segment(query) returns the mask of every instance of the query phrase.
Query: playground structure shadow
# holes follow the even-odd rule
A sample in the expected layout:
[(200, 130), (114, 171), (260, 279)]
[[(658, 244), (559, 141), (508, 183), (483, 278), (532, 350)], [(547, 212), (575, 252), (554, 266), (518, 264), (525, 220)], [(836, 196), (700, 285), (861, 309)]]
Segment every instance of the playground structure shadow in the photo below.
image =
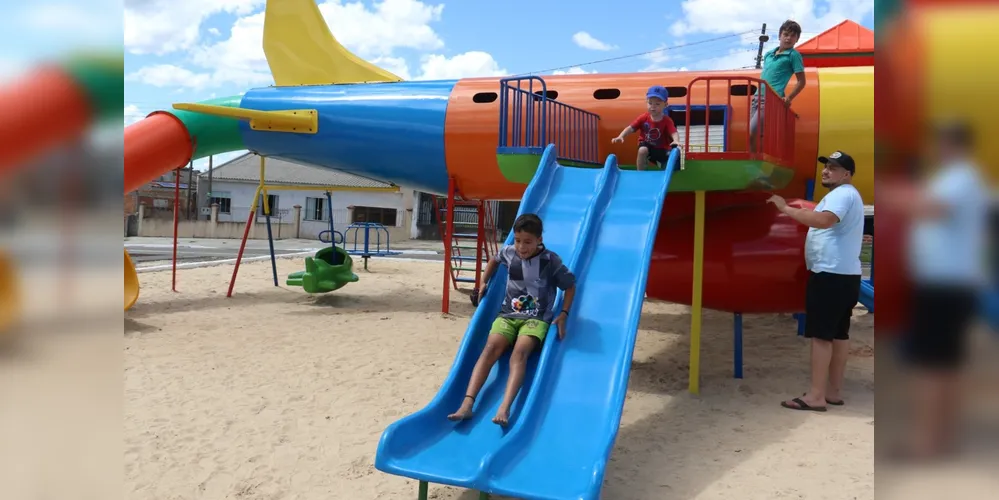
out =
[[(603, 498), (694, 498), (759, 451), (781, 441), (814, 414), (785, 410), (778, 402), (802, 392), (807, 388), (809, 365), (792, 319), (775, 321), (787, 327), (775, 332), (773, 315), (749, 315), (744, 318), (745, 354), (744, 380), (734, 379), (731, 363), (718, 363), (711, 360), (731, 359), (732, 345), (731, 314), (706, 311), (701, 350), (700, 396), (688, 393), (689, 343), (689, 314), (650, 314), (642, 323), (658, 329), (639, 331), (639, 335), (659, 335), (658, 328), (673, 329), (671, 334), (683, 336), (680, 343), (658, 349), (646, 359), (633, 362), (622, 422), (608, 466), (602, 493)], [(873, 400), (873, 379), (852, 379), (849, 370), (844, 392), (858, 404), (863, 399)], [(854, 405), (833, 410), (852, 417), (873, 420), (873, 405)], [(631, 405), (644, 416), (633, 422), (627, 418)], [(782, 372), (779, 377), (767, 376), (777, 370)], [(784, 351), (796, 353), (785, 357)]]

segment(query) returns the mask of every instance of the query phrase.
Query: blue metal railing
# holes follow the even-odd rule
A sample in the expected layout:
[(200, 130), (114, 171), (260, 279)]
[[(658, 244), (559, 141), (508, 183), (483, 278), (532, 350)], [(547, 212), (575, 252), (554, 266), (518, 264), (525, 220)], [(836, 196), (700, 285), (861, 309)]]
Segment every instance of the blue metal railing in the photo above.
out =
[(541, 154), (548, 144), (555, 144), (559, 159), (588, 163), (601, 164), (599, 157), (599, 115), (549, 98), (547, 86), (544, 80), (537, 76), (504, 78), (500, 80), (500, 102), (499, 147), (503, 152)]

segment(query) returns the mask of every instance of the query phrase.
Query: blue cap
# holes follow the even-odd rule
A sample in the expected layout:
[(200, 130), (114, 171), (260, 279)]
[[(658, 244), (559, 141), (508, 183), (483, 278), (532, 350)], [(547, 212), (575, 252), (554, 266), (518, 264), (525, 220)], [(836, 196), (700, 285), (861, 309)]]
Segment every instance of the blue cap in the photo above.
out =
[(656, 85), (649, 88), (646, 98), (655, 97), (659, 98), (664, 101), (668, 101), (668, 93), (667, 89), (660, 85)]

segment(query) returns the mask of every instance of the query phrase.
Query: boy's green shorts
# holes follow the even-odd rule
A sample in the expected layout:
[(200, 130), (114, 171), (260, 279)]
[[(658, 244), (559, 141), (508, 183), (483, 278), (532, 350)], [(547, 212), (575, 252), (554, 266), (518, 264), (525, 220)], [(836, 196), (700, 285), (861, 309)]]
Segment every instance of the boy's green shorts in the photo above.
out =
[(537, 338), (542, 344), (547, 334), (550, 324), (536, 319), (515, 319), (499, 317), (493, 322), (490, 333), (501, 335), (509, 341), (510, 345), (514, 345), (518, 336), (528, 336)]

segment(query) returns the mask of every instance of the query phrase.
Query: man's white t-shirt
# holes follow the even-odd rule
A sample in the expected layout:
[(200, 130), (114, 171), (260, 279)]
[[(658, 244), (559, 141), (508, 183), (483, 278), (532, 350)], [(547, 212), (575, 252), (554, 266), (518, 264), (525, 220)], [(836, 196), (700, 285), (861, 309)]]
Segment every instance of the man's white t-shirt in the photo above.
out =
[(853, 185), (845, 184), (835, 188), (824, 196), (815, 208), (815, 212), (830, 211), (839, 218), (838, 222), (828, 229), (809, 228), (805, 242), (805, 252), (806, 268), (815, 273), (824, 272), (845, 275), (862, 275), (860, 255), (863, 242), (864, 208), (861, 195)]
[(991, 201), (983, 179), (974, 165), (968, 162), (960, 162), (942, 167), (928, 180), (927, 189), (930, 200), (946, 205), (948, 211), (941, 219), (919, 220), (913, 223), (909, 239), (909, 266), (911, 274), (917, 282), (945, 285), (981, 286), (987, 283), (986, 272), (986, 234), (988, 230), (988, 214)]

